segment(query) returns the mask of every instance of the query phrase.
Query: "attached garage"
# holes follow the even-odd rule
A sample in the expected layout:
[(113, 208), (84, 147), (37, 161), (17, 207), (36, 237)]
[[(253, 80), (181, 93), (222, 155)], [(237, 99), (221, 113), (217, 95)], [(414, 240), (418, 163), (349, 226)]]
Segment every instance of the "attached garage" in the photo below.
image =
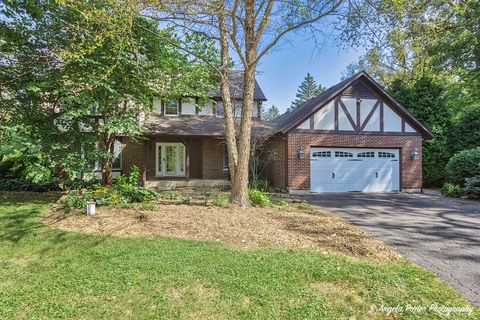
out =
[(268, 178), (275, 182), (275, 186), (286, 189), (291, 193), (301, 194), (327, 192), (420, 192), (422, 187), (422, 140), (434, 138), (431, 132), (391, 96), (374, 80), (364, 72), (360, 72), (330, 88), (297, 108), (284, 114), (273, 121), (278, 129), (273, 151), (280, 162), (286, 164), (283, 172), (272, 164)]
[(399, 154), (398, 149), (375, 149), (353, 148), (319, 148), (312, 147), (310, 150), (310, 192), (394, 192), (399, 191), (400, 187), (399, 182)]

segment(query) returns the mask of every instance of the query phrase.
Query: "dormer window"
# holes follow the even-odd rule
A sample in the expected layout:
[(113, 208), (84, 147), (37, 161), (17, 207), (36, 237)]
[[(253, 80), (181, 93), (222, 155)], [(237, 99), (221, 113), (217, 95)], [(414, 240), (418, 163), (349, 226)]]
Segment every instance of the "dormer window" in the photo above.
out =
[(179, 102), (175, 100), (168, 100), (170, 101), (166, 101), (163, 103), (164, 107), (164, 114), (168, 116), (177, 116), (179, 113)]

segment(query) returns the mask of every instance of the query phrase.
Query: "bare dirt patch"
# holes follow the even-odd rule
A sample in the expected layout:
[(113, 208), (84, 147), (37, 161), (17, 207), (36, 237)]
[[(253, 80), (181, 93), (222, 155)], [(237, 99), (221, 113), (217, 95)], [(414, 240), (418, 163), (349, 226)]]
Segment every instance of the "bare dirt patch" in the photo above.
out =
[(277, 206), (273, 207), (240, 209), (236, 207), (193, 204), (181, 204), (169, 201), (161, 201), (156, 204), (157, 209), (152, 211), (142, 211), (135, 209), (97, 208), (97, 214), (91, 217), (78, 213), (66, 214), (55, 211), (42, 218), (42, 222), (56, 228), (69, 231), (79, 231), (88, 233), (124, 237), (141, 236), (151, 238), (163, 236), (199, 240), (218, 241), (245, 248), (271, 247), (311, 249), (329, 252), (341, 253), (357, 257), (392, 260), (397, 259), (399, 255), (379, 241), (365, 234), (362, 230), (339, 217), (315, 207), (307, 211), (300, 210), (296, 208), (286, 211)]

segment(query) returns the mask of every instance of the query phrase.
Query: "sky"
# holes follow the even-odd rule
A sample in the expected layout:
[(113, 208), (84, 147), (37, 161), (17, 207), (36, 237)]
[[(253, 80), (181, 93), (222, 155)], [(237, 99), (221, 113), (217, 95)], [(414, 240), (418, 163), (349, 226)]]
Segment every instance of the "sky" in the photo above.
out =
[(342, 73), (350, 63), (357, 61), (359, 56), (365, 52), (361, 49), (343, 49), (328, 43), (319, 49), (315, 49), (313, 41), (299, 36), (292, 39), (289, 45), (265, 56), (262, 60), (258, 68), (257, 80), (268, 100), (263, 105), (269, 108), (272, 104), (278, 107), (281, 113), (285, 112), (295, 98), (298, 87), (308, 71), (312, 74), (317, 84), (321, 84), (327, 88), (339, 82)]

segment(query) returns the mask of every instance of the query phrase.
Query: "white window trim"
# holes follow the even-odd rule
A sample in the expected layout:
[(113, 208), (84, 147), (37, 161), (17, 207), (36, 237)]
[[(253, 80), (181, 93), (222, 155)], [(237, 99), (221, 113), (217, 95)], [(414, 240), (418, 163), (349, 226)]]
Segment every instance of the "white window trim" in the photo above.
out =
[[(195, 115), (196, 113), (197, 106), (196, 105), (196, 99), (194, 98), (189, 98), (185, 97), (181, 99), (180, 102), (182, 105), (182, 110), (181, 115)], [(184, 104), (193, 104), (194, 108), (193, 113), (185, 113), (184, 110)], [(178, 111), (180, 111), (178, 107), (177, 110)], [(178, 112), (179, 114), (181, 113), (179, 112)]]
[(180, 146), (184, 148), (184, 154), (186, 157), (186, 148), (184, 144), (183, 143), (167, 142), (157, 142), (155, 145), (155, 177), (185, 177), (186, 175), (186, 159), (184, 159), (183, 164), (183, 174), (179, 174), (180, 170), (179, 169), (181, 164), (179, 160), (180, 154), (177, 149), (176, 157), (177, 163), (177, 174), (174, 175), (170, 174), (165, 175), (165, 165), (163, 161), (162, 162), (161, 167), (160, 169), (158, 163), (159, 158), (158, 147), (161, 146), (162, 148), (162, 157), (164, 154), (166, 145), (167, 146)]
[[(163, 109), (163, 115), (168, 116), (178, 116), (180, 112), (180, 102), (176, 100), (171, 100), (167, 101), (163, 101), (162, 103)], [(167, 106), (167, 102), (172, 102), (170, 101), (175, 101), (177, 105), (177, 113), (175, 114), (167, 114), (166, 112)]]

